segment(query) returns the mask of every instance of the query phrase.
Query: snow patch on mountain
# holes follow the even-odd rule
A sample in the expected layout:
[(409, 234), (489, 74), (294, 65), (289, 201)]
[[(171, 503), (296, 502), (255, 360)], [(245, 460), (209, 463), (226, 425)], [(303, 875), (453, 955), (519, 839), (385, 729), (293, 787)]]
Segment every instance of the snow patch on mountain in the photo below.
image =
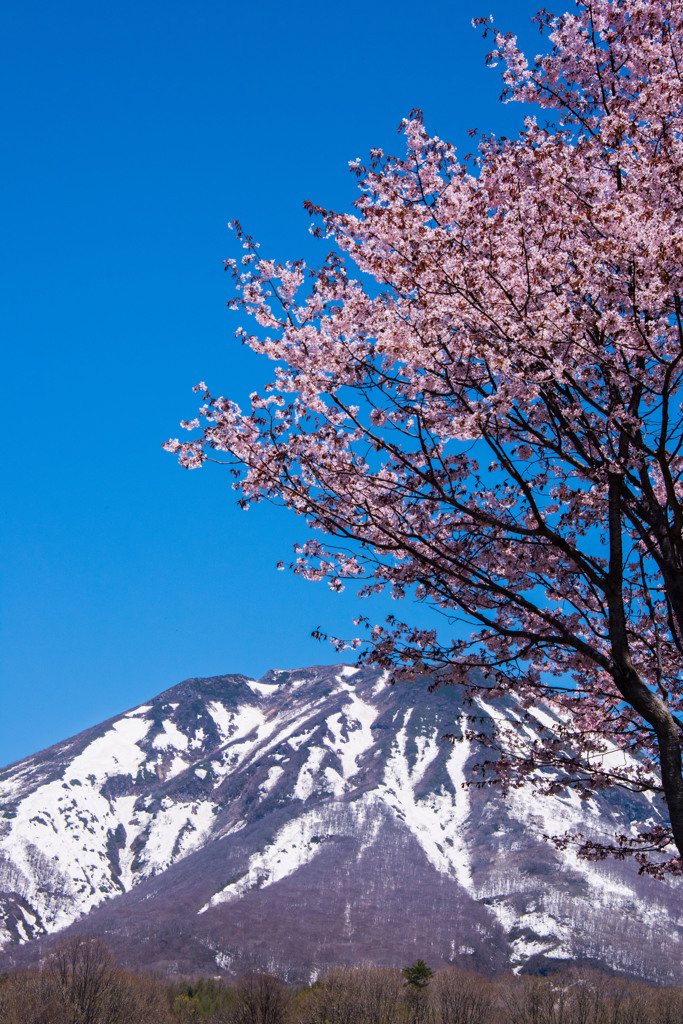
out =
[(377, 716), (377, 709), (364, 701), (348, 687), (350, 700), (340, 712), (327, 717), (326, 722), (331, 738), (325, 737), (323, 742), (335, 752), (341, 762), (341, 774), (344, 780), (349, 780), (359, 771), (358, 758), (373, 745), (374, 739), (371, 728)]
[(247, 685), (257, 696), (269, 698), (275, 695), (280, 691), (282, 684), (276, 683), (265, 683), (249, 679), (251, 680), (247, 680)]
[(154, 737), (152, 744), (155, 749), (165, 749), (172, 747), (178, 750), (187, 750), (189, 743), (188, 737), (183, 734), (173, 722), (167, 720), (163, 722), (163, 731)]
[(308, 756), (306, 761), (301, 767), (299, 771), (293, 793), (294, 797), (303, 801), (307, 800), (313, 791), (315, 786), (315, 778), (320, 769), (323, 760), (327, 753), (322, 747), (310, 747), (308, 751)]
[[(552, 887), (535, 893), (527, 906), (520, 896), (529, 884), (520, 872), (506, 866), (490, 874), (485, 884), (473, 892), (476, 898), (485, 901), (508, 934), (513, 951), (513, 965), (520, 969), (530, 956), (540, 953), (549, 958), (566, 959), (576, 955), (576, 936), (581, 934), (590, 918), (601, 911), (616, 913), (651, 928), (661, 925), (662, 908), (638, 897), (624, 879), (613, 875), (609, 865), (596, 865), (579, 858), (576, 849), (570, 846), (563, 850), (554, 850), (554, 856), (571, 878), (581, 879), (582, 888), (573, 894), (569, 907)], [(509, 819), (525, 827), (517, 840), (508, 840), (507, 847), (511, 852), (527, 844), (529, 835), (544, 844), (546, 836), (561, 835), (568, 831), (590, 835), (604, 830), (604, 808), (600, 816), (595, 801), (583, 801), (571, 790), (551, 798), (541, 797), (530, 784), (509, 792), (506, 807)]]
[[(28, 903), (36, 917), (48, 931), (60, 928), (98, 904), (105, 898), (121, 891), (121, 886), (112, 875), (107, 849), (110, 831), (118, 826), (109, 801), (90, 783), (73, 779), (69, 782), (60, 780), (41, 786), (19, 803), (11, 832), (0, 843), (0, 852), (9, 870), (16, 872), (12, 889)], [(87, 759), (88, 768), (93, 767), (92, 759)], [(131, 762), (124, 758), (124, 762), (128, 767)], [(103, 753), (100, 745), (98, 755)]]
[(152, 709), (152, 705), (141, 705), (133, 709), (126, 713), (123, 717), (127, 718), (138, 717), (147, 713)]
[(441, 873), (451, 876), (470, 893), (473, 889), (470, 864), (466, 846), (462, 836), (462, 827), (467, 817), (469, 806), (468, 794), (461, 786), (464, 777), (463, 768), (469, 756), (469, 743), (464, 739), (455, 744), (448, 757), (446, 766), (454, 791), (449, 792), (442, 786), (420, 798), (416, 796), (415, 789), (424, 777), (429, 767), (444, 749), (437, 729), (428, 736), (417, 734), (411, 740), (414, 751), (411, 757), (408, 752), (408, 725), (412, 714), (411, 710), (406, 713), (401, 727), (396, 734), (386, 766), (383, 781), (377, 790), (387, 805), (415, 836), (431, 864)]
[(119, 719), (104, 735), (92, 741), (68, 766), (65, 776), (65, 781), (88, 779), (92, 784), (113, 774), (135, 776), (145, 757), (139, 745), (149, 731), (151, 722), (136, 717)]
[(317, 730), (317, 726), (312, 729), (296, 734), (290, 736), (287, 741), (288, 745), (295, 751), (308, 742), (313, 736)]
[(272, 791), (284, 774), (284, 768), (278, 765), (274, 765), (269, 768), (268, 775), (259, 788), (259, 794), (261, 798), (263, 798)]
[(144, 864), (138, 873), (140, 879), (156, 875), (178, 859), (201, 846), (207, 837), (215, 820), (217, 809), (209, 802), (182, 803), (165, 800), (150, 821), (148, 837), (144, 847)]
[(217, 727), (223, 741), (238, 740), (248, 735), (262, 724), (265, 716), (262, 710), (257, 707), (243, 705), (236, 712), (215, 701), (207, 702), (207, 708)]
[(367, 795), (349, 804), (323, 804), (285, 824), (265, 847), (250, 858), (247, 869), (241, 876), (216, 893), (198, 911), (199, 915), (221, 904), (233, 901), (256, 889), (264, 889), (289, 876), (319, 855), (325, 843), (341, 836), (353, 836), (366, 834), (368, 817), (377, 813), (372, 795)]

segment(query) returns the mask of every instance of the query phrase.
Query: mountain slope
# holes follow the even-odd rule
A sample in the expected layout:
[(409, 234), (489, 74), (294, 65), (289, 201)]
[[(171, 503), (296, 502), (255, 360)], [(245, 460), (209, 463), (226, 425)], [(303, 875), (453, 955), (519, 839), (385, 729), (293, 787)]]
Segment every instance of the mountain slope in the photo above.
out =
[[(492, 715), (529, 731), (513, 699), (465, 710), (459, 688), (445, 688), (431, 695), (417, 685), (391, 688), (377, 671), (338, 666), (269, 674), (259, 681), (233, 676), (186, 680), (148, 703), (0, 772), (0, 967), (33, 962), (62, 928), (103, 936), (125, 963), (165, 970), (238, 972), (252, 965), (302, 980), (344, 961), (398, 965), (420, 957), (486, 970), (539, 969), (546, 960), (581, 959), (656, 980), (682, 982), (683, 916), (678, 884), (639, 878), (630, 863), (580, 863), (572, 851), (558, 852), (541, 837), (575, 827), (589, 835), (630, 828), (630, 820), (656, 820), (659, 809), (644, 797), (613, 792), (582, 803), (571, 794), (540, 799), (524, 788), (505, 797), (495, 788), (466, 787), (473, 765), (488, 755), (464, 737), (465, 714), (475, 710), (486, 729)], [(439, 740), (447, 731), (460, 738), (450, 745)]]

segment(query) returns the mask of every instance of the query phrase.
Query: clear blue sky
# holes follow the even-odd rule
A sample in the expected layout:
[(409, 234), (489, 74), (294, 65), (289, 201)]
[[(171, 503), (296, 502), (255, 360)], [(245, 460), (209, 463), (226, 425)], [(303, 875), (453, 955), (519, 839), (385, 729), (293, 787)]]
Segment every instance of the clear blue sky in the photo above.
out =
[(142, 701), (187, 676), (237, 672), (258, 676), (269, 668), (336, 661), (334, 650), (309, 638), (316, 625), (349, 636), (359, 603), (350, 590), (341, 596), (274, 570), (304, 533), (303, 523), (269, 507), (240, 512), (224, 470), (183, 471), (160, 446), (197, 407), (190, 386), (202, 378), (217, 392), (243, 399), (267, 374), (268, 366), (233, 342), (237, 314), (226, 311), (229, 283), (221, 262), (236, 251), (226, 222), (237, 216), (272, 258), (316, 258), (302, 203), (307, 198), (334, 208), (348, 207), (355, 193), (347, 162), (377, 146), (400, 151), (397, 123), (415, 106), (424, 109), (428, 129), (469, 151), (468, 128), (512, 134), (521, 122), (522, 108), (499, 105), (500, 71), (484, 68), (487, 45), (470, 25), (472, 16), (493, 13), (501, 27), (512, 26), (535, 52), (541, 45), (529, 20), (537, 3), (482, 0), (383, 0), (244, 4), (223, 0), (118, 0), (116, 4), (24, 0), (4, 7), (2, 55), (2, 306), (4, 417), (2, 532), (0, 765), (20, 758)]

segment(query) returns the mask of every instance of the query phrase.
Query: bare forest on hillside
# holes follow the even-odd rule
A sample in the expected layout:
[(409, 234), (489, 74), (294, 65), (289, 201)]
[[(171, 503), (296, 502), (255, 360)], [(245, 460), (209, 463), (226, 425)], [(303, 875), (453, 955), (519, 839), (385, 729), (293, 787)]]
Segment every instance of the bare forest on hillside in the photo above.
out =
[(40, 969), (17, 971), (0, 976), (0, 1024), (676, 1024), (683, 1018), (683, 989), (655, 987), (585, 969), (569, 969), (544, 977), (518, 976), (508, 973), (491, 980), (472, 972), (449, 968), (433, 973), (419, 960), (424, 970), (357, 967), (337, 968), (307, 986), (291, 987), (272, 975), (248, 973), (233, 983), (214, 978), (172, 980), (163, 976), (139, 975), (120, 969), (102, 941), (74, 936), (62, 942), (45, 961)]

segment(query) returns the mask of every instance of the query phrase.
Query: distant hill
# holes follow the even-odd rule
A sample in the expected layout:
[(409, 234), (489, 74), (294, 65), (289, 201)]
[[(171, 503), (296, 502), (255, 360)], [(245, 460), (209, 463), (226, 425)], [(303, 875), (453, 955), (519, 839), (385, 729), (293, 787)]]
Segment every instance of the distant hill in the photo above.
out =
[[(328, 666), (269, 673), (258, 682), (238, 675), (186, 680), (139, 707), (0, 771), (0, 970), (36, 962), (64, 929), (102, 937), (125, 966), (174, 972), (230, 975), (252, 967), (305, 981), (338, 964), (402, 965), (422, 956), (434, 967), (446, 963), (492, 973), (509, 967), (535, 972), (571, 959), (656, 981), (683, 984), (683, 882), (642, 879), (630, 862), (579, 862), (572, 851), (559, 852), (541, 837), (575, 827), (590, 835), (629, 829), (631, 820), (657, 819), (658, 807), (644, 797), (613, 791), (583, 803), (572, 793), (541, 799), (525, 788), (503, 797), (497, 788), (466, 787), (473, 764), (491, 755), (463, 737), (451, 745), (439, 739), (446, 732), (462, 737), (466, 714), (481, 714), (483, 731), (493, 709), (483, 700), (466, 710), (458, 687), (446, 687), (430, 695), (418, 684), (390, 687), (378, 671)], [(528, 730), (513, 699), (505, 698), (492, 712)]]

